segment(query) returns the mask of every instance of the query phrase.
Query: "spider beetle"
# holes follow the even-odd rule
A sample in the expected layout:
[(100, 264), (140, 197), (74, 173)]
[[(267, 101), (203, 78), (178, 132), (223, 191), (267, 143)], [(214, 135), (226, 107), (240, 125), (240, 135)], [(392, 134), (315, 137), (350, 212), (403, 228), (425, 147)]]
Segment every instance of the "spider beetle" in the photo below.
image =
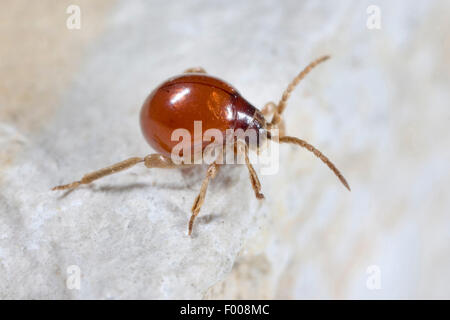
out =
[[(194, 68), (188, 69), (182, 74), (168, 80), (155, 89), (148, 97), (143, 104), (140, 115), (140, 123), (143, 134), (148, 143), (159, 153), (151, 154), (144, 157), (133, 157), (105, 168), (84, 175), (81, 180), (66, 185), (56, 186), (51, 190), (61, 190), (75, 188), (82, 184), (88, 184), (97, 179), (126, 169), (143, 162), (147, 168), (176, 168), (185, 164), (175, 164), (171, 158), (170, 153), (176, 142), (172, 141), (171, 134), (176, 128), (185, 128), (193, 133), (193, 121), (200, 120), (206, 125), (202, 130), (214, 128), (224, 131), (231, 128), (255, 129), (259, 132), (265, 132), (270, 140), (270, 130), (279, 129), (279, 143), (291, 143), (307, 149), (325, 163), (335, 174), (346, 188), (350, 191), (350, 187), (344, 177), (330, 160), (317, 149), (307, 142), (298, 138), (284, 135), (284, 123), (281, 116), (292, 91), (305, 76), (317, 65), (330, 57), (325, 55), (311, 63), (296, 76), (285, 90), (278, 104), (270, 102), (260, 111), (243, 98), (235, 88), (220, 79), (207, 75), (205, 70), (201, 68)], [(188, 226), (188, 234), (191, 235), (195, 218), (199, 212), (204, 200), (209, 181), (215, 177), (219, 169), (219, 165), (214, 162), (209, 165), (199, 193), (195, 200), (191, 210), (192, 214)], [(248, 158), (249, 146), (244, 143), (245, 162), (248, 170), (252, 187), (257, 198), (262, 199), (261, 186), (255, 171)], [(265, 119), (273, 115), (270, 121)]]

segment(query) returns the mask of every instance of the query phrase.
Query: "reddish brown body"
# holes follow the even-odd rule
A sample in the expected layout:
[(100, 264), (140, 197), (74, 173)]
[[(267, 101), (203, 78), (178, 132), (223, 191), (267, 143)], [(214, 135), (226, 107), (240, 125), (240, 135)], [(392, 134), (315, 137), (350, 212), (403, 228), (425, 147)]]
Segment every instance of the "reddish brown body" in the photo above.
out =
[[(350, 188), (344, 177), (331, 161), (316, 148), (304, 140), (284, 134), (284, 124), (281, 115), (286, 106), (287, 101), (293, 89), (315, 66), (329, 58), (329, 56), (324, 56), (313, 61), (295, 77), (284, 92), (278, 104), (269, 101), (260, 112), (242, 97), (236, 89), (220, 79), (207, 75), (205, 70), (201, 68), (191, 68), (186, 70), (185, 74), (169, 79), (154, 90), (145, 101), (140, 114), (140, 121), (143, 134), (148, 142), (158, 153), (150, 154), (144, 157), (133, 157), (84, 175), (81, 179), (68, 184), (56, 186), (52, 190), (72, 189), (84, 184), (88, 184), (105, 176), (113, 174), (129, 168), (142, 162), (147, 168), (179, 168), (187, 163), (178, 163), (172, 160), (172, 150), (182, 142), (182, 152), (189, 150), (197, 156), (197, 151), (202, 151), (213, 141), (202, 141), (207, 138), (204, 131), (215, 129), (214, 133), (210, 132), (214, 139), (215, 144), (219, 143), (215, 138), (219, 136), (217, 130), (222, 134), (222, 141), (227, 144), (231, 138), (238, 137), (242, 132), (229, 132), (228, 130), (255, 130), (258, 144), (254, 150), (260, 151), (259, 145), (261, 137), (269, 139), (273, 142), (295, 144), (306, 149), (311, 152), (326, 164), (336, 175), (350, 192)], [(191, 209), (192, 213), (188, 226), (188, 234), (191, 235), (194, 221), (204, 201), (209, 182), (216, 176), (219, 169), (223, 164), (216, 159), (209, 165), (199, 193)], [(246, 139), (247, 145), (243, 149), (232, 141), (234, 148), (234, 152), (243, 153), (251, 184), (256, 197), (263, 200), (264, 196), (261, 192), (261, 184), (249, 158), (250, 144)], [(201, 122), (201, 132), (196, 132), (196, 120)], [(263, 114), (271, 117), (270, 122), (266, 122)], [(181, 134), (172, 139), (172, 135), (177, 132)], [(279, 133), (272, 134), (273, 130), (279, 130)], [(233, 137), (227, 135), (233, 133)], [(198, 148), (201, 142), (202, 148)], [(182, 141), (176, 139), (181, 137)]]
[(191, 145), (194, 145), (194, 121), (202, 121), (202, 134), (209, 129), (218, 129), (225, 135), (226, 129), (236, 129), (240, 128), (244, 130), (251, 128), (260, 129), (265, 127), (264, 119), (260, 112), (242, 97), (237, 90), (227, 83), (217, 78), (204, 74), (184, 74), (168, 80), (155, 89), (148, 97), (143, 105), (140, 116), (141, 129), (148, 143), (157, 151), (165, 155), (170, 155), (173, 147), (180, 141), (172, 141), (172, 132), (176, 129), (183, 128), (188, 130), (191, 135)]

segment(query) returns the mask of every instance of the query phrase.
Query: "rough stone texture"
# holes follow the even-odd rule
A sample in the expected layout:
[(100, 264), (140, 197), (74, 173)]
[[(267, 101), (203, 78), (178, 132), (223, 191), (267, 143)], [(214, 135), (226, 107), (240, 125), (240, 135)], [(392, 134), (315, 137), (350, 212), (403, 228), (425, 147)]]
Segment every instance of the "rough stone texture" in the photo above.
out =
[[(2, 10), (1, 41), (0, 69), (3, 76), (0, 98), (0, 298), (384, 298), (450, 298), (450, 226), (448, 189), (450, 185), (449, 112), (450, 42), (449, 3), (445, 1), (338, 1), (320, 2), (312, 1), (230, 1), (124, 1), (93, 6), (89, 1), (81, 2), (82, 29), (70, 31), (65, 28), (65, 8), (70, 2), (41, 2), (36, 9), (21, 1), (7, 2), (8, 10)], [(158, 83), (186, 68), (199, 65), (236, 86), (248, 100), (259, 106), (270, 100), (277, 100), (290, 79), (311, 60), (326, 53), (334, 57), (318, 68), (294, 91), (286, 111), (287, 133), (310, 141), (330, 157), (345, 174), (353, 190), (349, 194), (326, 167), (305, 151), (284, 144), (280, 149), (280, 169), (277, 175), (261, 177), (266, 201), (255, 201), (245, 169), (235, 165), (223, 169), (211, 185), (191, 239), (185, 234), (191, 207), (204, 175), (205, 167), (182, 170), (149, 170), (139, 166), (68, 193), (49, 192), (52, 186), (78, 179), (85, 173), (128, 157), (150, 153), (138, 126), (138, 112), (145, 97)], [(381, 6), (382, 30), (366, 29), (367, 8), (371, 3)], [(68, 266), (77, 265), (81, 271), (81, 290), (69, 290), (66, 285)], [(381, 290), (368, 290), (366, 269), (375, 264), (381, 272)]]

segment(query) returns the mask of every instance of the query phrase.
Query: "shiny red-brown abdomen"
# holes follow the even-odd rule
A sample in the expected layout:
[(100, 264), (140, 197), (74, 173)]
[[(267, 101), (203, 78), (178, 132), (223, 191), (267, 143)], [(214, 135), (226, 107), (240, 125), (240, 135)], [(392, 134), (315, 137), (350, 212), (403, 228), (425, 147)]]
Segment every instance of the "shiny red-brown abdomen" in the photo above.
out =
[(218, 129), (225, 135), (226, 129), (236, 129), (241, 128), (245, 130), (250, 126), (258, 128), (261, 124), (255, 122), (255, 114), (260, 112), (243, 98), (235, 88), (220, 79), (204, 74), (184, 74), (168, 80), (155, 89), (148, 97), (142, 107), (140, 117), (141, 128), (144, 136), (149, 144), (157, 151), (165, 155), (170, 156), (173, 147), (180, 142), (171, 140), (172, 132), (176, 129), (184, 128), (190, 132), (192, 145), (194, 145), (194, 121), (202, 121), (202, 134), (209, 129)]

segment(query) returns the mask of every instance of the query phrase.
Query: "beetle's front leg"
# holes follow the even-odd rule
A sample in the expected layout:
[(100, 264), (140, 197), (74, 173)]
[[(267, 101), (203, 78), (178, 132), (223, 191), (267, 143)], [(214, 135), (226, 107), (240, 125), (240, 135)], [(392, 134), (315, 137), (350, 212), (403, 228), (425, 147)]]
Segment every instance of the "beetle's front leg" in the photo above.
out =
[[(273, 117), (277, 117), (279, 116), (277, 112), (277, 105), (273, 102), (267, 102), (261, 111), (264, 116), (269, 124), (273, 121)], [(279, 136), (284, 136), (285, 134), (285, 123), (283, 118), (280, 118), (277, 122), (276, 127), (279, 131)]]
[(214, 162), (214, 163), (210, 164), (207, 170), (207, 174), (202, 183), (202, 185), (199, 193), (195, 200), (191, 210), (192, 214), (188, 225), (188, 234), (191, 235), (194, 221), (199, 212), (204, 201), (208, 185), (210, 180), (214, 178), (216, 176), (219, 169), (219, 165)]

